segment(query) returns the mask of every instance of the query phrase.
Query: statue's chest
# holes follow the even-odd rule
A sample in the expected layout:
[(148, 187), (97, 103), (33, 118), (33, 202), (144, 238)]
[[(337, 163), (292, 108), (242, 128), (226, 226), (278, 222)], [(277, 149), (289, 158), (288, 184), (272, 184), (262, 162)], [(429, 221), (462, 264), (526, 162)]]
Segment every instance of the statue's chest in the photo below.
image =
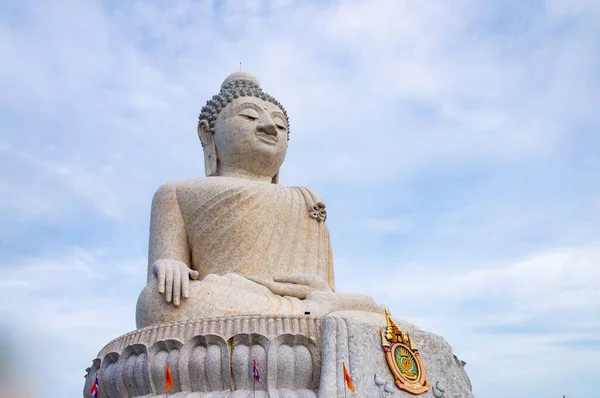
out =
[(219, 233), (224, 234), (238, 233), (249, 228), (257, 228), (267, 222), (286, 222), (293, 219), (308, 217), (307, 204), (305, 199), (301, 192), (292, 188), (273, 185), (250, 185), (227, 186), (229, 185), (201, 187), (197, 189), (188, 189), (178, 193), (178, 201), (186, 227), (190, 236)]
[[(264, 276), (290, 272), (300, 265), (313, 267), (327, 262), (329, 246), (328, 236), (322, 219), (311, 216), (311, 205), (314, 206), (311, 194), (306, 189), (273, 185), (265, 186), (250, 185), (212, 187), (186, 192), (178, 192), (178, 199), (182, 213), (192, 254), (194, 268), (205, 273), (223, 274), (229, 272), (239, 273), (245, 275), (250, 268), (253, 274), (259, 273)], [(310, 273), (316, 272), (312, 267)]]

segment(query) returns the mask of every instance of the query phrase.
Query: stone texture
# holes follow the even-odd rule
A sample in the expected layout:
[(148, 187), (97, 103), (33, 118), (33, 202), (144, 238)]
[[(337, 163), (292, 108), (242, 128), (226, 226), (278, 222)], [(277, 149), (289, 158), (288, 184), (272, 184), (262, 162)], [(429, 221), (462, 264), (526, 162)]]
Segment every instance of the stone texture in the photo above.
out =
[[(342, 372), (342, 362), (348, 366), (358, 397), (377, 397), (381, 390), (375, 383), (375, 374), (386, 383), (395, 383), (386, 361), (381, 346), (380, 330), (386, 326), (385, 316), (377, 314), (354, 311), (333, 312), (322, 319), (322, 371), (318, 397), (344, 397), (344, 384)], [(429, 383), (434, 385), (439, 381), (445, 388), (444, 398), (473, 398), (469, 381), (460, 362), (456, 360), (448, 343), (440, 336), (420, 330), (406, 321), (394, 319), (400, 330), (410, 332), (424, 361)], [(394, 387), (388, 397), (415, 397)], [(433, 397), (435, 392), (431, 389), (420, 397)]]
[[(303, 187), (286, 187), (272, 182), (283, 160), (287, 144), (287, 124), (282, 124), (282, 111), (270, 102), (254, 97), (241, 97), (234, 100), (222, 110), (212, 131), (201, 131), (206, 153), (211, 154), (211, 146), (219, 160), (212, 177), (165, 184), (158, 190), (153, 199), (150, 231), (148, 284), (139, 297), (136, 314), (137, 327), (142, 328), (153, 324), (229, 314), (323, 314), (338, 309), (381, 310), (366, 298), (351, 298), (347, 295), (328, 295), (323, 303), (307, 298), (310, 293), (321, 292), (333, 293), (334, 288), (333, 260), (324, 202), (315, 192)], [(277, 160), (267, 168), (263, 156)]]
[(320, 365), (320, 319), (306, 316), (292, 317), (237, 316), (182, 323), (172, 323), (149, 327), (129, 333), (111, 342), (103, 348), (90, 369), (85, 388), (98, 373), (101, 390), (100, 397), (114, 397), (165, 396), (165, 366), (169, 363), (174, 383), (170, 396), (180, 393), (187, 397), (245, 397), (252, 392), (254, 382), (251, 378), (252, 360), (258, 361), (262, 382), (256, 385), (257, 396), (272, 396), (315, 397), (319, 385)]
[[(218, 93), (203, 107), (199, 118), (198, 133), (204, 152), (206, 178), (168, 183), (158, 189), (152, 202), (147, 283), (139, 297), (136, 309), (137, 330), (113, 340), (102, 349), (89, 369), (84, 388), (84, 397), (88, 397), (94, 379), (98, 374), (101, 397), (163, 397), (165, 390), (165, 368), (169, 365), (174, 383), (169, 397), (251, 397), (256, 387), (256, 397), (343, 397), (345, 389), (342, 370), (343, 362), (349, 367), (359, 397), (410, 396), (395, 387), (382, 350), (379, 331), (387, 325), (383, 310), (370, 296), (335, 293), (333, 261), (325, 202), (309, 188), (279, 186), (279, 170), (285, 157), (289, 135), (289, 121), (286, 111), (277, 100), (262, 91), (258, 82), (251, 74), (237, 72), (227, 77)], [(410, 323), (398, 321), (400, 329), (410, 332), (422, 355), (432, 389), (421, 396), (472, 398), (470, 383), (462, 363), (454, 356), (448, 343), (440, 337), (420, 330)], [(252, 360), (258, 361), (262, 382), (258, 384), (251, 380)]]
[[(252, 360), (258, 361), (262, 382), (255, 385), (257, 396), (272, 397), (343, 397), (345, 388), (342, 371), (342, 362), (349, 368), (357, 393), (353, 396), (364, 397), (377, 396), (384, 388), (375, 384), (375, 375), (388, 387), (388, 397), (406, 397), (413, 396), (395, 387), (382, 350), (379, 332), (386, 324), (385, 316), (376, 313), (355, 311), (338, 311), (321, 318), (305, 316), (268, 317), (255, 315), (251, 316), (223, 317), (198, 321), (152, 326), (129, 333), (109, 343), (93, 362), (85, 388), (91, 387), (90, 382), (99, 374), (101, 392), (100, 397), (164, 397), (165, 366), (169, 363), (175, 385), (170, 396), (194, 397), (248, 397), (252, 392)], [(424, 360), (429, 383), (444, 389), (443, 393), (433, 388), (422, 396), (472, 398), (470, 383), (459, 360), (454, 356), (448, 343), (441, 337), (422, 331), (408, 322), (395, 320), (401, 330), (410, 332)]]
[(181, 341), (186, 341), (198, 335), (219, 335), (223, 340), (227, 340), (239, 334), (257, 333), (271, 339), (283, 334), (301, 334), (316, 342), (320, 340), (320, 327), (321, 321), (319, 317), (305, 316), (271, 316), (247, 315), (245, 316), (219, 317), (215, 318), (191, 320), (184, 322), (173, 322), (151, 326), (133, 331), (109, 342), (99, 353), (97, 357), (102, 358), (112, 352), (120, 353), (128, 346), (138, 344), (152, 346), (158, 341), (173, 339)]

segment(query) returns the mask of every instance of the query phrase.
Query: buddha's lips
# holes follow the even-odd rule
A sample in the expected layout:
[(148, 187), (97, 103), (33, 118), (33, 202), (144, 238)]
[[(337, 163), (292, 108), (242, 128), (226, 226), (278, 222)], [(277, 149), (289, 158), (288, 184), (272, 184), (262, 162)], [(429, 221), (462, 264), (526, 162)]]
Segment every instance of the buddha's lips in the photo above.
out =
[(278, 142), (278, 137), (275, 135), (270, 134), (262, 132), (257, 132), (256, 135), (260, 139), (269, 143), (274, 143)]

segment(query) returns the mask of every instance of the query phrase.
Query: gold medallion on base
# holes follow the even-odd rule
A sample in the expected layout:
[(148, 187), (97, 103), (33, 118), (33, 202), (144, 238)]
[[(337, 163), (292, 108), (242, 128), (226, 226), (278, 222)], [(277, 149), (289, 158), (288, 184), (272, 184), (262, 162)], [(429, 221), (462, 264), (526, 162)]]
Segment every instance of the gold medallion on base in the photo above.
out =
[(408, 332), (404, 333), (398, 329), (397, 325), (392, 320), (388, 311), (386, 311), (387, 328), (381, 330), (381, 335), (382, 345), (388, 365), (395, 379), (395, 383), (398, 388), (412, 394), (419, 395), (429, 390), (429, 384), (426, 379), (426, 373), (424, 364), (417, 348), (414, 344)]

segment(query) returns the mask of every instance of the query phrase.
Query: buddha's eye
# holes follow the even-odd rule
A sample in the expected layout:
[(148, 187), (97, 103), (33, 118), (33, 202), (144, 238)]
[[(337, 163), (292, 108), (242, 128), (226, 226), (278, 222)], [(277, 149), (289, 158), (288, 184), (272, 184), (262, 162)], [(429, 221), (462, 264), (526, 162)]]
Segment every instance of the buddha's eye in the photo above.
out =
[(239, 115), (249, 120), (254, 121), (258, 119), (258, 115), (256, 111), (252, 109), (245, 109), (239, 113)]
[(282, 131), (286, 131), (287, 130), (287, 126), (285, 122), (277, 115), (274, 115), (273, 117), (273, 121), (277, 128)]

